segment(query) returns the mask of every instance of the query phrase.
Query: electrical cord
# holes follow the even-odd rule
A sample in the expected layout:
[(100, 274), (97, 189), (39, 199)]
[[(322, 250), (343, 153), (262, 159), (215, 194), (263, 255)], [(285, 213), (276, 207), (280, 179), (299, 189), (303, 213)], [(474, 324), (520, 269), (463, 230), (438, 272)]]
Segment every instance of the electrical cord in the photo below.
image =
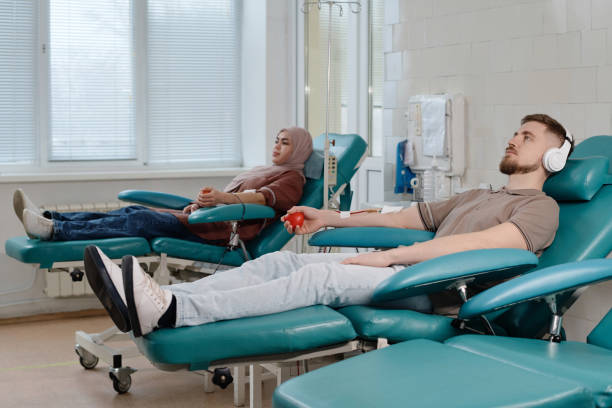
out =
[[(246, 208), (245, 204), (237, 194), (233, 193), (231, 194), (240, 202), (242, 209), (242, 214), (239, 221), (238, 222), (244, 221), (246, 213)], [(226, 245), (224, 250), (212, 274), (215, 274), (221, 264), (224, 257), (228, 251), (229, 247), (229, 243), (228, 245)], [(231, 242), (233, 230), (230, 234), (230, 240)]]

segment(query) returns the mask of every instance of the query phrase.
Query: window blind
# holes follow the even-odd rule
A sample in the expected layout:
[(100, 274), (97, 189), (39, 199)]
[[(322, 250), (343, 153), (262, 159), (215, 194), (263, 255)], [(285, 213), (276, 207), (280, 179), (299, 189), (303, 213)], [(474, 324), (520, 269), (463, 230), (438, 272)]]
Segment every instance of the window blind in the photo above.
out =
[(0, 0), (0, 164), (26, 164), (31, 163), (35, 160), (36, 116), (35, 90), (36, 52), (37, 2), (24, 0)]
[(383, 44), (384, 22), (384, 0), (370, 0), (370, 16), (371, 20), (370, 33), (370, 48), (371, 70), (370, 74), (371, 90), (371, 116), (372, 120), (371, 125), (371, 154), (374, 156), (382, 156), (383, 152), (383, 99), (384, 77), (384, 59)]
[(149, 163), (179, 163), (198, 162), (206, 166), (232, 166), (241, 164), (240, 140), (241, 116), (240, 28), (241, 0), (149, 0), (147, 8), (148, 18), (148, 41), (147, 54), (149, 159)]
[(50, 40), (49, 53), (50, 113), (49, 160), (55, 161), (136, 159), (133, 105), (132, 19), (131, 0), (98, 0), (94, 2), (78, 0), (50, 0), (49, 6), (50, 14), (49, 28)]

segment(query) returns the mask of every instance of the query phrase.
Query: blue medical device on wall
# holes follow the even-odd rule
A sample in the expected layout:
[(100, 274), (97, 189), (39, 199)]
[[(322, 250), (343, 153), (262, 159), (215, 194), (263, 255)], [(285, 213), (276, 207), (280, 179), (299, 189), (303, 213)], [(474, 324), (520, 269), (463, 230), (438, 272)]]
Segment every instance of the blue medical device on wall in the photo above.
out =
[(413, 193), (413, 189), (411, 185), (411, 180), (417, 177), (406, 163), (405, 157), (406, 153), (406, 146), (409, 141), (405, 140), (398, 143), (396, 150), (396, 181), (394, 191), (396, 194), (407, 193)]

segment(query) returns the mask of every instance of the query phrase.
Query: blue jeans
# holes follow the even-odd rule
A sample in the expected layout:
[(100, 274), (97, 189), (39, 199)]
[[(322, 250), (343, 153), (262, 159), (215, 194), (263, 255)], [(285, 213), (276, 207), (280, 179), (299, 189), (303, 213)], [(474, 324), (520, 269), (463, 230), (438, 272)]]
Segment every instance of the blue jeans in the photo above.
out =
[(62, 241), (96, 239), (124, 237), (142, 237), (148, 239), (159, 237), (169, 237), (199, 242), (205, 242), (204, 240), (189, 231), (174, 215), (155, 211), (142, 206), (129, 206), (106, 213), (86, 212), (61, 213), (53, 211), (45, 211), (44, 216), (54, 221), (52, 241)]

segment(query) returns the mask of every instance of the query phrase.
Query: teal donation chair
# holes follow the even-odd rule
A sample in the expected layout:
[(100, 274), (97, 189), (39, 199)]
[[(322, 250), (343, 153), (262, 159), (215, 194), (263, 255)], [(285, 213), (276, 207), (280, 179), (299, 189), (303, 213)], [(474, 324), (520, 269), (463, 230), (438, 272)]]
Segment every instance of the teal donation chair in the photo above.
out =
[(467, 320), (513, 305), (539, 301), (554, 311), (550, 327), (550, 341), (535, 339), (474, 335), (462, 335), (448, 339), (443, 344), (429, 340), (409, 340), (325, 367), (288, 381), (276, 389), (273, 399), (275, 408), (372, 407), (403, 407), (407, 406), (430, 407), (450, 406), (455, 407), (612, 407), (612, 309), (587, 338), (587, 343), (561, 340), (559, 335), (564, 308), (559, 302), (568, 291), (572, 292), (585, 286), (612, 279), (612, 259), (596, 259), (548, 267), (500, 284), (471, 298), (460, 309), (460, 318)]
[[(399, 272), (387, 281), (381, 284), (374, 295), (374, 302), (397, 302), (407, 297), (437, 292), (443, 289), (457, 290), (467, 301), (466, 290), (474, 283), (501, 280), (527, 271), (532, 272), (552, 265), (606, 257), (612, 250), (612, 172), (609, 167), (612, 156), (612, 136), (594, 136), (577, 145), (564, 170), (548, 179), (543, 190), (558, 202), (560, 209), (559, 227), (554, 242), (538, 259), (526, 251), (515, 250), (510, 257), (483, 250), (454, 254), (424, 262)], [(352, 323), (360, 338), (372, 340), (384, 338), (392, 343), (421, 338), (439, 341), (470, 331), (485, 332), (522, 337), (539, 338), (545, 333), (550, 312), (542, 302), (527, 302), (488, 314), (467, 324), (451, 317), (388, 307), (362, 306), (351, 306), (339, 309)], [(430, 239), (434, 235), (428, 231), (406, 230), (387, 228), (338, 228), (317, 233), (310, 240), (310, 245), (321, 246), (367, 247), (390, 248)], [(560, 304), (569, 307), (574, 298), (569, 293), (560, 298)], [(487, 271), (487, 261), (498, 267)]]
[[(195, 371), (220, 366), (219, 361), (230, 362), (234, 359), (249, 357), (251, 361), (273, 361), (292, 358), (318, 348), (337, 347), (340, 351), (348, 350), (347, 341), (355, 338), (356, 334), (345, 317), (325, 306), (317, 306), (307, 309), (271, 316), (208, 325), (201, 327), (161, 330), (139, 340), (138, 346), (158, 367), (165, 369), (187, 368)], [(150, 241), (143, 238), (125, 238), (62, 242), (42, 241), (19, 236), (8, 240), (5, 245), (6, 254), (24, 263), (36, 265), (39, 269), (60, 270), (71, 268), (71, 280), (85, 279), (82, 272), (83, 251), (89, 245), (97, 245), (109, 258), (119, 261), (123, 255), (134, 255), (142, 262), (158, 262), (162, 266), (155, 271), (155, 278), (164, 283), (168, 280), (166, 262), (183, 261), (187, 264), (195, 262), (238, 266), (247, 260), (281, 249), (293, 237), (285, 229), (282, 222), (276, 221), (266, 227), (256, 238), (244, 243), (236, 235), (228, 247), (204, 244), (160, 236)], [(123, 394), (130, 388), (133, 369), (123, 365), (123, 359), (141, 354), (136, 348), (115, 349), (104, 343), (113, 340), (130, 339), (129, 334), (120, 334), (115, 327), (101, 333), (90, 334), (80, 331), (76, 333), (76, 349), (81, 365), (88, 369), (95, 368), (100, 358), (111, 366), (109, 373), (116, 391)], [(350, 182), (365, 157), (368, 144), (357, 134), (329, 134), (333, 143), (329, 152), (337, 159), (337, 180), (328, 193), (331, 201), (344, 210), (349, 210), (352, 195)], [(249, 219), (274, 218), (274, 210), (269, 207), (251, 204), (237, 204), (197, 210), (189, 218), (189, 223), (199, 223), (224, 221), (235, 223)], [(307, 178), (300, 205), (321, 208), (323, 201), (323, 161), (321, 153), (324, 145), (324, 134), (314, 139), (314, 154), (320, 158), (307, 164), (305, 171)], [(120, 200), (161, 208), (181, 209), (193, 200), (187, 198), (163, 193), (129, 190), (119, 193)], [(223, 377), (226, 385), (232, 378), (222, 369), (215, 379)], [(287, 370), (281, 367), (278, 376), (286, 376)], [(256, 376), (257, 366), (251, 369), (251, 377)], [(237, 396), (237, 403), (245, 400), (243, 394)], [(244, 364), (237, 369), (239, 373), (244, 373)], [(257, 381), (252, 378), (251, 389)]]
[[(322, 305), (275, 314), (184, 328), (159, 330), (136, 340), (143, 354), (156, 365), (164, 369), (186, 368), (192, 371), (245, 363), (250, 364), (252, 380), (261, 374), (257, 365), (264, 367), (267, 361), (288, 362), (328, 354), (371, 350), (375, 346), (373, 340), (383, 337), (393, 343), (416, 338), (442, 341), (459, 334), (470, 333), (468, 329), (504, 333), (504, 328), (497, 324), (494, 318), (504, 312), (497, 311), (486, 314), (486, 320), (481, 316), (477, 319), (461, 320), (403, 310), (382, 309), (369, 306), (351, 306), (335, 311)], [(562, 226), (553, 246), (557, 245), (564, 256), (550, 262), (554, 264), (591, 258), (603, 258), (612, 248), (612, 219), (602, 216), (612, 204), (612, 190), (610, 190), (609, 161), (608, 157), (576, 157), (569, 162), (567, 168), (548, 183), (547, 191), (558, 200), (562, 209)], [(454, 254), (423, 262), (398, 273), (380, 285), (374, 295), (375, 302), (391, 301), (451, 288), (461, 291), (463, 287), (473, 283), (501, 280), (535, 270), (543, 261), (530, 252), (516, 249), (489, 249)], [(324, 241), (338, 241), (332, 235), (342, 234), (346, 246), (354, 246), (355, 241), (363, 240), (366, 247), (388, 247), (431, 239), (431, 234), (423, 231), (380, 230), (382, 234), (348, 228), (325, 231), (315, 235), (311, 241), (315, 246)], [(315, 319), (304, 317), (304, 313), (324, 313), (331, 320), (323, 325)], [(591, 243), (571, 246), (567, 243), (579, 233)], [(590, 400), (578, 386), (575, 390), (575, 401)], [(550, 395), (561, 389), (550, 382)], [(567, 217), (570, 207), (578, 217)], [(336, 333), (340, 336), (329, 335), (331, 326)], [(278, 382), (286, 379), (286, 375), (280, 375)], [(280, 348), (276, 341), (282, 341), (285, 346)], [(598, 217), (591, 218), (591, 213), (598, 213)], [(391, 245), (384, 242), (390, 239), (394, 240)], [(487, 364), (499, 364), (487, 360)]]

